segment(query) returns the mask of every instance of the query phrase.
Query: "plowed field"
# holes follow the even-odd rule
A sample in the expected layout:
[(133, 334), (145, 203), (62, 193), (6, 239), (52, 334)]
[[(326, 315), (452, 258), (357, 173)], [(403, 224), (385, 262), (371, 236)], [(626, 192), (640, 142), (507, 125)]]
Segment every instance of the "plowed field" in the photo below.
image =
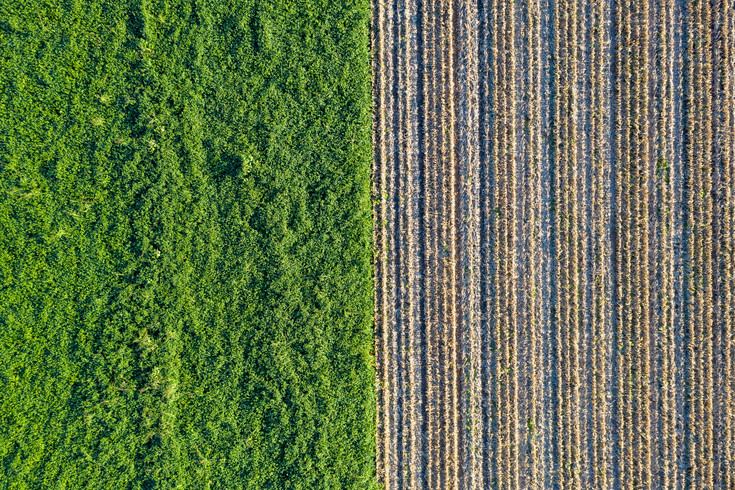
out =
[(375, 0), (373, 6), (374, 177), (378, 480), (388, 488), (735, 488), (735, 355), (734, 346), (735, 140), (735, 7), (732, 0), (517, 1)]

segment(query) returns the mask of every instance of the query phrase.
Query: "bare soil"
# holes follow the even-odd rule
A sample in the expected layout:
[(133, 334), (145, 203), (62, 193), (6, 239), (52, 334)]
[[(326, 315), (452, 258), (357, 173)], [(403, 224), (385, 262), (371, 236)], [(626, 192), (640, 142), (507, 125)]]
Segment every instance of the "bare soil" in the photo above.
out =
[(693, 2), (686, 7), (673, 0), (476, 2), (441, 0), (374, 0), (372, 36), (374, 59), (374, 164), (378, 479), (387, 488), (731, 488), (735, 485), (734, 352), (735, 248), (735, 7), (732, 0)]

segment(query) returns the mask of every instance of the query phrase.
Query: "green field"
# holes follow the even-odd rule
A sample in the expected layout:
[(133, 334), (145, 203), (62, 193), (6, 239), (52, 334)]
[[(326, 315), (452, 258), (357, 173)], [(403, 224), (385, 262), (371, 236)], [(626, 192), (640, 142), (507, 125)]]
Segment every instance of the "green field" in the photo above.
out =
[(371, 261), (369, 1), (213, 0), (208, 1), (0, 0), (0, 485), (0, 489), (93, 488), (374, 488), (375, 447)]

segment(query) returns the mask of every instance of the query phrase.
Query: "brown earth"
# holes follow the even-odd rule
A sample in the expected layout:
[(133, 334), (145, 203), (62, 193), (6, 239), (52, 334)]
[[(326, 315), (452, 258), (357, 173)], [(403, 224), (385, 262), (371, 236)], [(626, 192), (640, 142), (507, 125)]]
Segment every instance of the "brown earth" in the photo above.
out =
[(733, 339), (735, 324), (735, 194), (735, 5), (733, 0), (678, 2), (671, 0), (473, 2), (438, 0), (374, 0), (372, 37), (374, 58), (374, 163), (378, 480), (388, 488), (735, 488), (735, 353)]

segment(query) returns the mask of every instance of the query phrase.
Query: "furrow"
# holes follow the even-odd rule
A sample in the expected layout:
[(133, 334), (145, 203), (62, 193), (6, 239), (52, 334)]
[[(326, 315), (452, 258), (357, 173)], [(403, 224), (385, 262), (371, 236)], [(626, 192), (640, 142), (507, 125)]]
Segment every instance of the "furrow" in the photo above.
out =
[(427, 487), (438, 488), (440, 475), (439, 463), (440, 459), (439, 435), (441, 414), (440, 409), (441, 388), (439, 382), (440, 345), (439, 340), (440, 305), (439, 300), (440, 286), (438, 245), (440, 220), (440, 212), (438, 188), (440, 175), (439, 168), (439, 144), (437, 137), (441, 130), (439, 115), (440, 108), (437, 98), (438, 82), (436, 75), (439, 65), (438, 52), (439, 48), (438, 29), (439, 10), (440, 6), (438, 1), (426, 1), (425, 31), (426, 37), (424, 60), (425, 71), (424, 80), (425, 93), (426, 149), (426, 187), (427, 241), (426, 245), (428, 278), (426, 328), (427, 348), (426, 397), (428, 423), (426, 428), (428, 441), (427, 462)]
[(541, 413), (542, 373), (540, 366), (539, 313), (540, 306), (539, 275), (541, 246), (540, 241), (540, 109), (540, 69), (539, 62), (540, 10), (539, 1), (516, 3), (514, 23), (514, 42), (517, 47), (515, 65), (515, 128), (516, 160), (514, 189), (516, 193), (514, 214), (517, 225), (514, 249), (515, 256), (514, 275), (517, 326), (516, 345), (516, 406), (518, 467), (517, 486), (521, 488), (538, 488), (543, 474), (538, 425)]
[(556, 322), (559, 292), (555, 260), (559, 243), (555, 231), (555, 207), (554, 198), (556, 178), (554, 160), (556, 155), (554, 148), (550, 143), (555, 136), (554, 116), (557, 100), (553, 97), (556, 68), (555, 51), (557, 18), (554, 14), (554, 5), (549, 2), (541, 2), (540, 7), (540, 21), (541, 38), (550, 42), (540, 42), (540, 131), (541, 135), (540, 184), (541, 255), (540, 260), (541, 269), (539, 287), (541, 294), (541, 308), (539, 322), (543, 347), (541, 360), (543, 373), (541, 398), (543, 402), (542, 415), (539, 426), (543, 435), (543, 487), (558, 486), (561, 472), (559, 441), (561, 437), (559, 402), (560, 380), (559, 352), (560, 340), (557, 334)]
[(670, 432), (669, 419), (673, 409), (672, 396), (675, 381), (667, 355), (672, 331), (671, 250), (671, 220), (673, 213), (669, 191), (671, 152), (671, 135), (670, 131), (671, 107), (670, 48), (667, 43), (671, 40), (669, 4), (665, 1), (653, 2), (649, 15), (651, 19), (650, 37), (652, 48), (649, 48), (650, 78), (649, 83), (651, 100), (649, 104), (650, 123), (649, 138), (652, 143), (648, 173), (650, 193), (650, 211), (656, 219), (649, 219), (649, 231), (652, 243), (648, 246), (650, 266), (650, 302), (649, 334), (653, 345), (649, 381), (651, 398), (649, 402), (654, 409), (651, 420), (650, 479), (666, 487), (670, 478), (670, 459), (665, 455), (673, 452), (669, 437)]
[(515, 409), (515, 379), (517, 371), (514, 365), (516, 352), (515, 341), (516, 336), (514, 302), (514, 211), (513, 207), (514, 189), (514, 117), (515, 113), (514, 98), (515, 79), (514, 60), (513, 11), (508, 3), (494, 2), (492, 13), (495, 79), (491, 96), (495, 107), (496, 118), (493, 133), (491, 160), (496, 184), (493, 189), (494, 211), (496, 215), (497, 237), (494, 249), (497, 267), (493, 275), (494, 287), (497, 293), (493, 306), (496, 321), (492, 340), (496, 348), (496, 369), (494, 373), (497, 393), (498, 440), (497, 445), (497, 486), (515, 488), (517, 484), (517, 425)]
[[(727, 198), (727, 213), (730, 232), (727, 236), (729, 248), (728, 252), (729, 256), (725, 258), (727, 266), (726, 270), (727, 290), (726, 297), (728, 306), (725, 315), (727, 330), (727, 354), (728, 372), (735, 372), (735, 315), (735, 273), (732, 268), (735, 263), (735, 187), (735, 131), (735, 1), (727, 0), (724, 7), (725, 15), (725, 32), (727, 60), (724, 89), (726, 110), (726, 118), (723, 124), (726, 129), (727, 138), (725, 153), (727, 157), (726, 171), (729, 183)], [(726, 389), (727, 411), (727, 467), (727, 487), (735, 487), (735, 376), (730, 376), (728, 385)]]
[(448, 79), (450, 90), (450, 103), (448, 109), (448, 116), (450, 129), (448, 158), (451, 158), (451, 225), (450, 229), (451, 271), (451, 318), (452, 324), (450, 345), (451, 345), (452, 388), (451, 392), (452, 424), (451, 432), (452, 437), (451, 471), (449, 480), (453, 488), (458, 488), (462, 485), (464, 476), (464, 435), (465, 431), (464, 400), (464, 342), (461, 307), (462, 289), (462, 244), (461, 240), (462, 210), (461, 165), (457, 158), (458, 153), (457, 116), (459, 101), (457, 97), (459, 88), (455, 82), (461, 55), (461, 49), (456, 40), (460, 35), (458, 28), (462, 13), (461, 2), (452, 0), (449, 6), (450, 14), (448, 21), (449, 38), (451, 39)]
[(409, 292), (406, 352), (407, 360), (407, 401), (408, 411), (405, 444), (407, 451), (405, 458), (408, 468), (405, 487), (418, 489), (424, 486), (425, 451), (424, 436), (423, 373), (422, 364), (425, 354), (425, 342), (423, 336), (424, 291), (426, 274), (423, 241), (423, 172), (422, 125), (420, 109), (420, 100), (422, 87), (421, 66), (418, 61), (421, 47), (418, 2), (407, 1), (404, 7), (405, 45), (404, 69), (405, 99), (405, 113), (407, 121), (401, 129), (405, 131), (407, 186), (405, 197), (407, 208), (406, 216), (407, 222), (406, 238), (408, 283)]
[(676, 486), (676, 466), (677, 452), (675, 396), (676, 386), (675, 342), (673, 269), (674, 265), (673, 237), (675, 212), (673, 198), (672, 185), (674, 181), (672, 172), (674, 151), (673, 142), (674, 120), (673, 51), (673, 5), (671, 0), (663, 0), (658, 12), (659, 24), (656, 41), (660, 43), (659, 58), (659, 114), (658, 125), (659, 141), (656, 165), (656, 180), (659, 186), (659, 226), (660, 274), (659, 324), (661, 368), (661, 384), (659, 424), (661, 433), (660, 440), (661, 449), (658, 456), (661, 466), (659, 476), (662, 487), (669, 488)]
[(395, 303), (396, 313), (393, 325), (393, 345), (395, 360), (393, 376), (395, 388), (395, 411), (396, 465), (395, 469), (397, 486), (402, 488), (410, 484), (410, 476), (407, 462), (410, 457), (411, 448), (409, 444), (410, 402), (408, 380), (408, 336), (411, 314), (409, 301), (410, 287), (409, 256), (407, 252), (408, 240), (408, 186), (410, 166), (407, 160), (407, 128), (409, 124), (406, 111), (407, 105), (405, 22), (402, 15), (405, 10), (405, 0), (396, 0), (393, 16), (394, 37), (402, 41), (394, 51), (394, 63), (393, 67), (395, 88), (394, 113), (394, 147), (393, 154), (395, 170), (394, 183), (395, 196), (393, 200), (395, 229)]
[[(701, 433), (701, 421), (698, 416), (699, 410), (698, 390), (699, 372), (699, 358), (697, 345), (701, 327), (696, 304), (697, 296), (695, 290), (697, 284), (696, 277), (698, 270), (696, 263), (697, 251), (697, 235), (694, 231), (695, 223), (699, 217), (696, 208), (699, 177), (700, 172), (696, 160), (696, 133), (692, 130), (696, 124), (696, 104), (695, 100), (696, 88), (696, 45), (692, 46), (691, 39), (697, 39), (696, 25), (697, 19), (689, 11), (686, 20), (686, 26), (689, 30), (689, 43), (685, 60), (687, 80), (686, 93), (684, 101), (686, 109), (685, 159), (688, 165), (685, 212), (686, 220), (688, 257), (691, 261), (687, 273), (686, 286), (687, 300), (685, 305), (688, 316), (686, 342), (688, 361), (687, 384), (685, 392), (688, 403), (685, 407), (687, 417), (685, 433), (688, 441), (685, 464), (686, 472), (682, 477), (692, 485), (699, 471), (698, 465), (699, 461), (698, 455)], [(696, 12), (696, 3), (690, 7)]]
[(728, 43), (733, 34), (727, 32), (727, 2), (720, 1), (715, 3), (714, 17), (713, 78), (714, 101), (713, 136), (714, 153), (713, 158), (715, 187), (712, 192), (715, 197), (713, 219), (715, 275), (714, 280), (714, 300), (716, 324), (714, 369), (715, 373), (713, 422), (714, 426), (714, 451), (715, 455), (714, 482), (715, 487), (728, 488), (732, 486), (730, 462), (732, 456), (731, 439), (731, 413), (729, 377), (730, 377), (731, 335), (732, 328), (728, 310), (732, 300), (732, 293), (729, 287), (729, 278), (733, 277), (730, 263), (732, 243), (729, 238), (733, 224), (730, 219), (728, 207), (732, 204), (732, 183), (729, 173), (730, 162), (728, 132), (732, 115), (729, 109), (727, 97), (731, 90), (728, 70), (730, 53)]
[(619, 44), (616, 50), (617, 82), (615, 141), (616, 155), (616, 236), (617, 248), (616, 252), (617, 308), (616, 328), (617, 376), (615, 389), (617, 393), (617, 418), (615, 426), (618, 448), (615, 486), (629, 489), (632, 485), (633, 442), (631, 436), (632, 424), (630, 381), (630, 348), (632, 341), (630, 337), (630, 316), (632, 295), (630, 290), (631, 268), (631, 245), (630, 226), (631, 202), (630, 147), (630, 103), (631, 95), (630, 84), (633, 69), (630, 54), (631, 39), (630, 26), (630, 5), (624, 2), (616, 12), (616, 36)]
[(605, 125), (608, 121), (607, 95), (608, 91), (604, 70), (609, 68), (610, 61), (607, 57), (606, 21), (607, 14), (604, 2), (599, 2), (593, 7), (590, 38), (592, 53), (590, 62), (592, 74), (590, 122), (591, 144), (589, 159), (592, 173), (592, 233), (594, 243), (592, 265), (592, 296), (590, 301), (592, 309), (591, 367), (592, 385), (590, 399), (593, 420), (590, 425), (592, 448), (589, 485), (598, 488), (607, 488), (609, 484), (609, 439), (606, 415), (608, 407), (607, 398), (607, 352), (609, 344), (608, 330), (609, 306), (608, 298), (609, 292), (607, 269), (610, 255), (607, 233), (609, 216), (607, 187), (610, 148), (605, 136)]
[(651, 488), (651, 426), (650, 403), (651, 399), (650, 380), (651, 357), (650, 353), (649, 242), (649, 188), (648, 184), (650, 163), (651, 159), (648, 146), (650, 129), (649, 112), (649, 73), (651, 66), (649, 55), (648, 0), (634, 2), (632, 22), (632, 35), (635, 67), (633, 83), (632, 146), (631, 164), (634, 168), (633, 184), (635, 188), (634, 207), (634, 216), (631, 224), (635, 240), (635, 252), (632, 258), (635, 264), (635, 286), (633, 292), (635, 305), (632, 325), (635, 344), (633, 348), (633, 392), (635, 437), (632, 441), (636, 450), (634, 476), (634, 486), (638, 488)]
[(409, 132), (413, 122), (410, 118), (409, 103), (411, 88), (409, 72), (406, 12), (406, 0), (397, 0), (394, 15), (395, 37), (400, 40), (395, 56), (396, 110), (395, 125), (393, 129), (396, 140), (395, 158), (397, 171), (396, 178), (395, 218), (397, 222), (396, 235), (397, 260), (396, 301), (397, 313), (394, 327), (396, 364), (397, 410), (397, 425), (396, 429), (398, 464), (397, 469), (398, 485), (402, 487), (411, 486), (411, 476), (409, 463), (412, 457), (411, 432), (412, 412), (410, 386), (410, 333), (412, 329), (413, 317), (411, 298), (412, 278), (410, 246), (411, 224), (411, 197), (409, 185), (411, 181), (412, 163), (410, 156)]
[(702, 120), (701, 125), (703, 130), (702, 153), (704, 160), (702, 167), (703, 175), (702, 183), (703, 213), (703, 283), (702, 294), (704, 330), (703, 335), (703, 401), (704, 435), (702, 447), (704, 451), (702, 456), (703, 462), (702, 487), (714, 488), (715, 466), (714, 401), (715, 397), (714, 388), (715, 331), (714, 327), (715, 283), (713, 256), (714, 229), (713, 214), (713, 194), (714, 190), (713, 173), (713, 157), (714, 139), (712, 130), (714, 126), (713, 82), (712, 75), (714, 71), (712, 30), (713, 20), (710, 1), (703, 3), (702, 22), (704, 26), (702, 66), (702, 84), (700, 88), (704, 91), (701, 97)]
[(460, 318), (463, 366), (460, 399), (460, 407), (465, 423), (460, 423), (458, 429), (462, 435), (459, 472), (460, 488), (481, 489), (482, 457), (482, 382), (480, 378), (481, 366), (481, 337), (479, 311), (480, 274), (479, 251), (480, 238), (479, 205), (479, 180), (478, 47), (476, 34), (478, 30), (478, 16), (476, 3), (458, 2), (455, 20), (457, 38), (455, 48), (457, 104), (455, 108), (456, 120), (456, 158), (459, 174), (459, 216), (457, 220), (459, 228), (459, 272), (461, 279)]
[(552, 479), (554, 487), (565, 486), (569, 470), (568, 465), (568, 416), (569, 408), (565, 398), (566, 392), (568, 353), (566, 347), (567, 319), (568, 264), (564, 217), (566, 212), (563, 193), (566, 185), (565, 166), (563, 161), (564, 129), (562, 118), (567, 104), (564, 99), (563, 78), (566, 72), (564, 47), (567, 33), (564, 29), (564, 1), (554, 5), (552, 30), (557, 36), (553, 46), (554, 76), (552, 80), (552, 94), (554, 107), (550, 129), (553, 145), (550, 150), (552, 179), (551, 190), (553, 225), (552, 235), (555, 240), (556, 249), (553, 258), (555, 295), (553, 299), (554, 315), (550, 336), (555, 340), (555, 361), (557, 365), (557, 379), (552, 382), (557, 384), (555, 396), (554, 425), (553, 431), (556, 437), (554, 448), (555, 470)]
[(581, 387), (582, 356), (580, 348), (583, 334), (582, 317), (583, 263), (582, 240), (580, 233), (582, 226), (582, 206), (584, 190), (583, 174), (580, 170), (582, 138), (580, 125), (583, 99), (580, 94), (580, 82), (579, 67), (582, 54), (580, 34), (580, 3), (575, 1), (568, 6), (567, 18), (569, 35), (567, 39), (570, 44), (567, 49), (567, 54), (570, 58), (569, 75), (569, 86), (571, 90), (570, 110), (567, 129), (568, 133), (569, 169), (569, 184), (571, 188), (570, 201), (570, 257), (571, 273), (569, 330), (571, 334), (569, 338), (571, 355), (570, 364), (570, 421), (571, 477), (569, 483), (571, 488), (581, 488), (584, 457), (584, 441), (581, 426), (582, 411), (581, 398)]
[(377, 406), (376, 415), (376, 470), (379, 484), (385, 483), (383, 477), (386, 473), (387, 445), (388, 440), (385, 414), (387, 413), (386, 401), (387, 397), (387, 365), (386, 358), (388, 354), (387, 335), (388, 324), (387, 317), (387, 302), (386, 293), (388, 288), (387, 267), (387, 233), (386, 164), (387, 158), (386, 139), (388, 130), (386, 105), (387, 79), (384, 69), (386, 53), (386, 40), (385, 31), (380, 27), (384, 24), (385, 4), (381, 2), (374, 7), (371, 34), (373, 54), (373, 87), (374, 121), (373, 139), (374, 143), (373, 190), (374, 207), (375, 303), (375, 340)]
[(516, 135), (517, 94), (516, 85), (516, 59), (515, 12), (512, 3), (504, 2), (502, 16), (504, 21), (503, 40), (505, 57), (504, 61), (507, 71), (503, 85), (506, 99), (504, 106), (505, 133), (503, 139), (503, 155), (500, 159), (505, 168), (505, 188), (501, 198), (504, 201), (502, 215), (506, 240), (503, 253), (505, 257), (504, 274), (506, 278), (504, 286), (504, 295), (506, 318), (506, 334), (505, 363), (507, 376), (505, 401), (508, 438), (506, 461), (506, 480), (510, 488), (519, 488), (518, 434), (519, 430), (518, 409), (518, 324), (517, 291), (518, 287), (516, 243), (516, 225), (518, 221), (517, 204)]
[(436, 53), (437, 65), (437, 83), (436, 88), (438, 128), (436, 142), (437, 157), (438, 229), (437, 251), (439, 300), (439, 320), (437, 326), (437, 343), (439, 347), (438, 370), (440, 393), (438, 404), (441, 416), (438, 427), (438, 441), (440, 458), (437, 465), (439, 473), (437, 481), (440, 488), (447, 485), (448, 439), (446, 418), (450, 416), (448, 410), (449, 389), (447, 376), (448, 344), (448, 332), (451, 328), (449, 311), (451, 307), (449, 300), (449, 260), (451, 253), (447, 240), (450, 196), (448, 186), (448, 172), (450, 165), (448, 158), (448, 136), (447, 119), (448, 91), (446, 74), (448, 53), (446, 47), (448, 43), (446, 28), (447, 18), (446, 1), (442, 0), (438, 2), (437, 31), (437, 49)]
[(489, 9), (490, 2), (484, 0), (478, 3), (479, 29), (478, 54), (479, 62), (479, 161), (480, 247), (480, 310), (481, 348), (482, 414), (483, 425), (482, 436), (482, 471), (477, 476), (477, 487), (485, 489), (496, 483), (498, 425), (494, 343), (493, 339), (495, 318), (493, 310), (493, 303), (496, 293), (492, 274), (496, 267), (494, 259), (496, 217), (493, 211), (493, 201), (492, 190), (495, 185), (495, 174), (492, 167), (491, 155), (492, 147), (492, 129), (495, 123), (494, 112), (495, 103), (491, 94), (495, 73), (491, 70), (494, 60), (494, 46), (491, 42), (492, 15)]
[(399, 453), (401, 416), (400, 412), (401, 406), (400, 379), (398, 371), (398, 342), (396, 331), (399, 327), (399, 318), (400, 312), (397, 308), (397, 304), (400, 300), (400, 253), (398, 239), (398, 200), (400, 195), (398, 191), (399, 171), (398, 149), (395, 132), (398, 116), (398, 89), (396, 77), (396, 57), (393, 47), (396, 37), (394, 20), (397, 0), (393, 0), (386, 12), (385, 24), (387, 52), (385, 58), (385, 70), (387, 79), (386, 110), (387, 118), (386, 137), (387, 223), (387, 246), (388, 260), (387, 264), (388, 300), (386, 304), (386, 315), (384, 340), (387, 350), (384, 382), (387, 386), (387, 399), (384, 406), (386, 420), (385, 424), (386, 438), (385, 464), (386, 470), (385, 479), (387, 488), (396, 488), (402, 484), (400, 469), (401, 456)]
[(492, 136), (487, 163), (494, 177), (494, 185), (489, 186), (492, 205), (490, 218), (494, 236), (491, 250), (494, 266), (491, 270), (489, 276), (494, 294), (489, 299), (490, 303), (489, 312), (492, 316), (491, 341), (492, 356), (491, 369), (491, 397), (494, 440), (491, 482), (493, 487), (504, 488), (508, 486), (507, 475), (507, 467), (508, 421), (506, 416), (507, 388), (506, 364), (507, 348), (505, 337), (507, 330), (507, 316), (504, 310), (505, 290), (505, 245), (507, 237), (504, 222), (502, 195), (505, 188), (504, 139), (507, 124), (505, 103), (507, 75), (507, 60), (504, 41), (504, 23), (502, 2), (489, 2), (491, 13), (490, 21), (491, 47), (493, 54), (492, 67), (494, 78), (489, 96), (493, 108), (494, 118), (490, 131)]
[(593, 153), (594, 139), (592, 118), (599, 117), (594, 108), (593, 101), (593, 93), (596, 77), (594, 73), (595, 65), (601, 62), (599, 52), (595, 52), (594, 40), (595, 17), (594, 5), (580, 4), (578, 14), (578, 58), (580, 62), (577, 89), (577, 118), (576, 131), (580, 141), (577, 147), (577, 159), (579, 163), (578, 178), (578, 202), (577, 219), (579, 234), (579, 298), (580, 310), (579, 355), (578, 368), (580, 384), (579, 389), (579, 407), (578, 418), (579, 422), (580, 484), (584, 487), (591, 487), (594, 476), (593, 470), (594, 452), (594, 400), (596, 356), (597, 354), (591, 346), (595, 343), (595, 311), (594, 300), (595, 253), (595, 231), (596, 220), (595, 199), (599, 196), (595, 192), (595, 169)]
[(528, 351), (528, 368), (529, 402), (527, 418), (528, 457), (528, 480), (524, 487), (540, 489), (543, 485), (544, 470), (542, 453), (543, 441), (540, 426), (543, 415), (543, 376), (542, 367), (544, 347), (540, 338), (542, 301), (540, 288), (541, 278), (541, 176), (542, 143), (541, 138), (541, 109), (540, 105), (541, 93), (541, 18), (540, 0), (530, 0), (528, 5), (527, 32), (528, 85), (525, 92), (528, 96), (528, 114), (527, 157), (528, 167), (526, 192), (528, 196), (525, 207), (529, 213), (529, 222), (528, 233), (529, 245), (527, 251), (529, 266), (526, 276), (528, 280), (528, 303), (527, 337), (529, 342)]
[(688, 393), (691, 360), (688, 341), (689, 327), (687, 306), (686, 265), (688, 258), (688, 237), (686, 231), (686, 203), (685, 184), (687, 177), (687, 168), (685, 156), (685, 88), (686, 71), (685, 56), (686, 46), (684, 11), (680, 3), (672, 0), (667, 4), (671, 12), (671, 49), (670, 62), (672, 115), (671, 124), (672, 150), (670, 191), (672, 200), (671, 238), (672, 258), (672, 343), (669, 356), (672, 361), (674, 383), (674, 423), (676, 427), (674, 451), (675, 459), (672, 463), (673, 470), (671, 484), (676, 487), (682, 486), (689, 462), (690, 448), (690, 438), (687, 432), (681, 429), (689, 424), (690, 404)]
[(719, 89), (720, 103), (720, 139), (721, 171), (720, 184), (723, 191), (721, 202), (723, 221), (720, 228), (722, 248), (720, 259), (723, 266), (721, 272), (722, 291), (719, 296), (722, 306), (720, 311), (722, 324), (722, 372), (724, 376), (722, 389), (723, 417), (721, 469), (722, 479), (720, 483), (723, 488), (733, 488), (735, 481), (735, 411), (733, 394), (735, 390), (735, 376), (731, 375), (735, 362), (735, 330), (735, 309), (733, 305), (735, 298), (735, 274), (732, 267), (735, 261), (735, 173), (735, 4), (732, 0), (725, 0), (719, 4), (718, 14), (721, 21), (721, 31), (719, 35), (721, 80)]
[(579, 212), (578, 203), (579, 179), (577, 155), (577, 84), (577, 14), (575, 2), (561, 2), (557, 5), (555, 15), (558, 19), (558, 38), (556, 48), (556, 80), (555, 95), (556, 99), (555, 124), (557, 135), (555, 139), (556, 193), (556, 217), (558, 242), (557, 257), (557, 275), (559, 295), (557, 307), (557, 325), (560, 344), (559, 357), (561, 376), (560, 385), (561, 436), (560, 459), (562, 472), (560, 481), (562, 486), (580, 488), (579, 369), (579, 274)]
[(436, 250), (437, 270), (438, 319), (436, 327), (437, 359), (437, 430), (436, 438), (437, 444), (437, 457), (435, 465), (437, 470), (436, 481), (437, 488), (445, 488), (447, 484), (448, 449), (446, 420), (450, 415), (447, 409), (450, 388), (447, 383), (447, 368), (448, 352), (447, 333), (451, 326), (449, 322), (449, 307), (448, 260), (451, 253), (446, 240), (449, 197), (447, 190), (448, 171), (446, 113), (447, 100), (446, 71), (447, 53), (445, 47), (447, 43), (445, 27), (446, 19), (445, 0), (437, 1), (436, 35), (436, 71), (433, 75), (437, 78), (435, 90), (437, 118), (436, 148), (437, 174), (436, 186), (437, 198), (437, 246)]
[(456, 393), (455, 339), (457, 326), (455, 313), (456, 297), (455, 264), (456, 266), (455, 231), (454, 219), (456, 215), (453, 125), (453, 101), (454, 97), (453, 82), (453, 11), (451, 1), (443, 0), (440, 5), (441, 19), (439, 36), (440, 42), (440, 125), (441, 129), (439, 157), (441, 161), (441, 227), (440, 231), (442, 292), (442, 314), (440, 330), (442, 350), (441, 354), (442, 418), (440, 441), (442, 458), (440, 462), (441, 472), (440, 484), (444, 488), (456, 487), (457, 470), (456, 411), (455, 407)]
[(712, 229), (711, 130), (712, 126), (711, 115), (711, 51), (709, 2), (695, 2), (692, 6), (689, 76), (690, 88), (688, 136), (690, 168), (689, 222), (691, 231), (690, 251), (692, 262), (692, 276), (690, 284), (692, 336), (689, 341), (693, 343), (692, 424), (690, 428), (694, 434), (692, 452), (692, 481), (696, 486), (712, 487), (713, 466), (712, 447), (713, 439), (711, 413), (712, 391), (711, 385), (712, 379), (711, 355), (712, 351), (712, 293), (711, 282), (712, 274), (711, 261)]

